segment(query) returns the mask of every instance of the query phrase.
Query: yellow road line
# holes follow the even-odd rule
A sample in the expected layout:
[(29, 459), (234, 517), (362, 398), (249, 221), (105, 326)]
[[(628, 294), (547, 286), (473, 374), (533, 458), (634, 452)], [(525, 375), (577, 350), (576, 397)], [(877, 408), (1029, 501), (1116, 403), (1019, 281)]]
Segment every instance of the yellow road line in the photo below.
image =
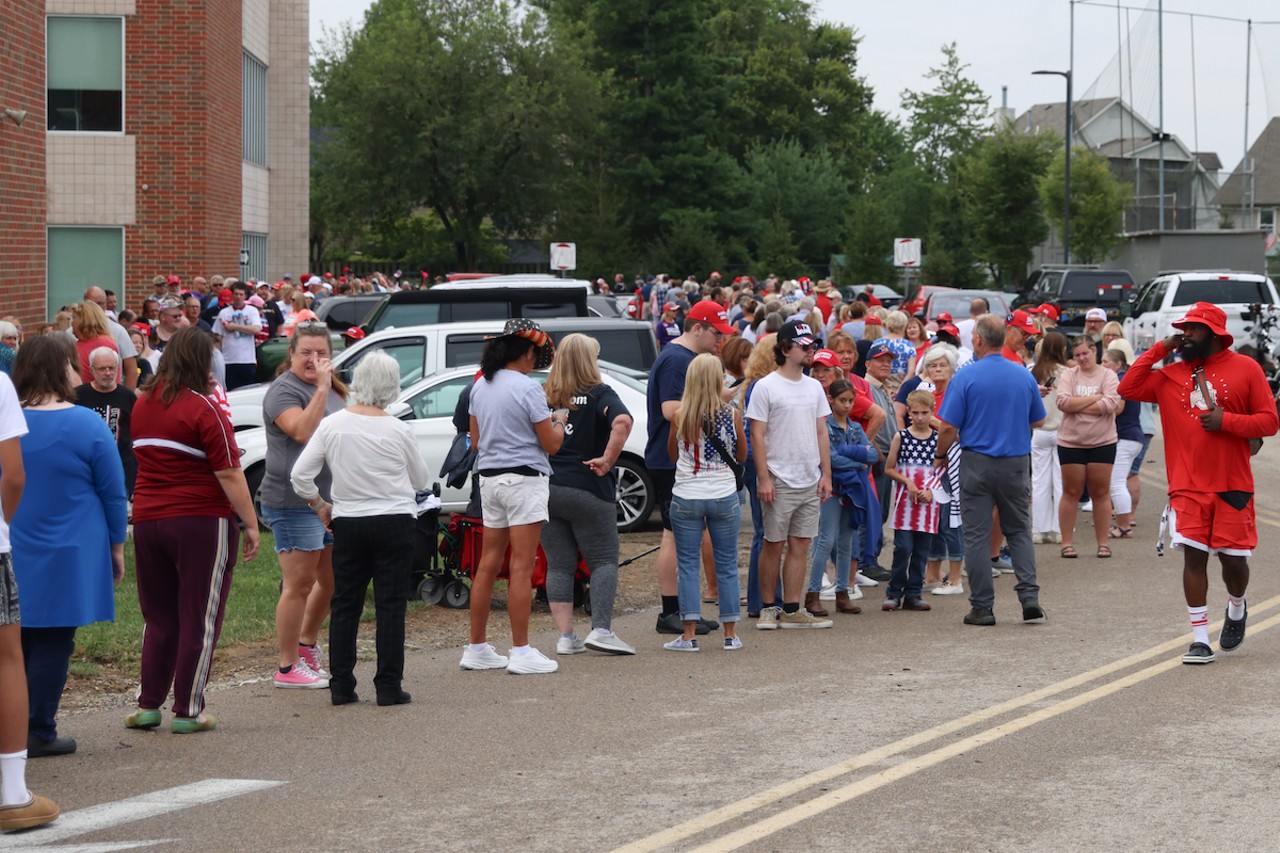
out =
[[(807, 789), (882, 761), (959, 731), (985, 722), (1129, 668), (1156, 656), (1169, 653), (1187, 644), (1191, 636), (1187, 634), (1148, 649), (1028, 693), (967, 714), (757, 793), (618, 848), (614, 853), (636, 853), (659, 850), (802, 792)], [(1280, 605), (1280, 595), (1250, 607), (1251, 613), (1258, 614)], [(1212, 625), (1212, 631), (1220, 630), (1221, 622)]]
[[(734, 850), (835, 807), (960, 755), (1138, 684), (1181, 665), (1180, 656), (1160, 662), (1109, 683), (973, 735), (852, 783), (728, 834), (696, 849), (700, 853), (707, 853)], [(1251, 635), (1280, 624), (1280, 614), (1252, 627)]]

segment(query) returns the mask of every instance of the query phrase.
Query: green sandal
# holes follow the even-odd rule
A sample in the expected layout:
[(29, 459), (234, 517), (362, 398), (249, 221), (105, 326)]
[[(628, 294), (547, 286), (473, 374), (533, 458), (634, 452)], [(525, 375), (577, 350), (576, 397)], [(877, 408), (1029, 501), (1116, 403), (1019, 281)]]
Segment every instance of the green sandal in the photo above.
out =
[(216, 719), (211, 715), (202, 715), (195, 717), (175, 717), (171, 723), (171, 731), (176, 734), (184, 734), (210, 731), (216, 729)]
[(160, 710), (149, 710), (141, 708), (127, 715), (124, 721), (126, 728), (135, 729), (149, 729), (157, 727), (161, 724), (162, 718), (162, 714)]

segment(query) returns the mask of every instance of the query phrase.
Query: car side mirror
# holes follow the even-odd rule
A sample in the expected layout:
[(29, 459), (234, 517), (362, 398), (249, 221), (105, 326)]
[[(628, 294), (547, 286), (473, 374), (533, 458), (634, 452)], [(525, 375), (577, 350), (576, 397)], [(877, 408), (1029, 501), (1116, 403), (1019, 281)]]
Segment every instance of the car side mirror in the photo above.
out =
[(1134, 313), (1134, 298), (1127, 298), (1120, 301), (1118, 308), (1121, 318), (1128, 319), (1132, 317)]
[(391, 416), (398, 419), (405, 420), (413, 419), (414, 415), (412, 407), (408, 403), (401, 401), (396, 401), (388, 405), (386, 409), (387, 413)]

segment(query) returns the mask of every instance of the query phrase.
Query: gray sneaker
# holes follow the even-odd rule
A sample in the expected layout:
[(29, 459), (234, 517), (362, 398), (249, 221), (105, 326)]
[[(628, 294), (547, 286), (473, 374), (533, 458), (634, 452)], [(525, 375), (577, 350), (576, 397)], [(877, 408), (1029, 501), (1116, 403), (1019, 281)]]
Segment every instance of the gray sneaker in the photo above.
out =
[(782, 612), (778, 617), (778, 626), (783, 629), (820, 628), (830, 628), (834, 625), (832, 619), (816, 617), (802, 607), (793, 613)]
[(632, 655), (636, 654), (635, 648), (622, 640), (611, 631), (603, 629), (593, 629), (588, 635), (584, 643), (586, 648), (601, 652), (618, 655)]
[(779, 626), (778, 620), (782, 608), (775, 606), (762, 607), (756, 626), (757, 630), (776, 630)]
[(584, 643), (576, 634), (566, 636), (560, 636), (557, 641), (556, 654), (561, 655), (572, 655), (586, 652), (586, 647)]

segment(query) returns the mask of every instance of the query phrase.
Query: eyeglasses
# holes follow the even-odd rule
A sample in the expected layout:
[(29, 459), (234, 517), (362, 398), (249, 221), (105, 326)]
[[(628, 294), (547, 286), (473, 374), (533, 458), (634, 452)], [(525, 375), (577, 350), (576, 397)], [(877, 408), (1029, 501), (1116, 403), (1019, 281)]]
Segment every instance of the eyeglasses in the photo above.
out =
[(794, 344), (799, 348), (807, 352), (816, 351), (820, 346), (816, 343), (804, 344), (806, 345)]

